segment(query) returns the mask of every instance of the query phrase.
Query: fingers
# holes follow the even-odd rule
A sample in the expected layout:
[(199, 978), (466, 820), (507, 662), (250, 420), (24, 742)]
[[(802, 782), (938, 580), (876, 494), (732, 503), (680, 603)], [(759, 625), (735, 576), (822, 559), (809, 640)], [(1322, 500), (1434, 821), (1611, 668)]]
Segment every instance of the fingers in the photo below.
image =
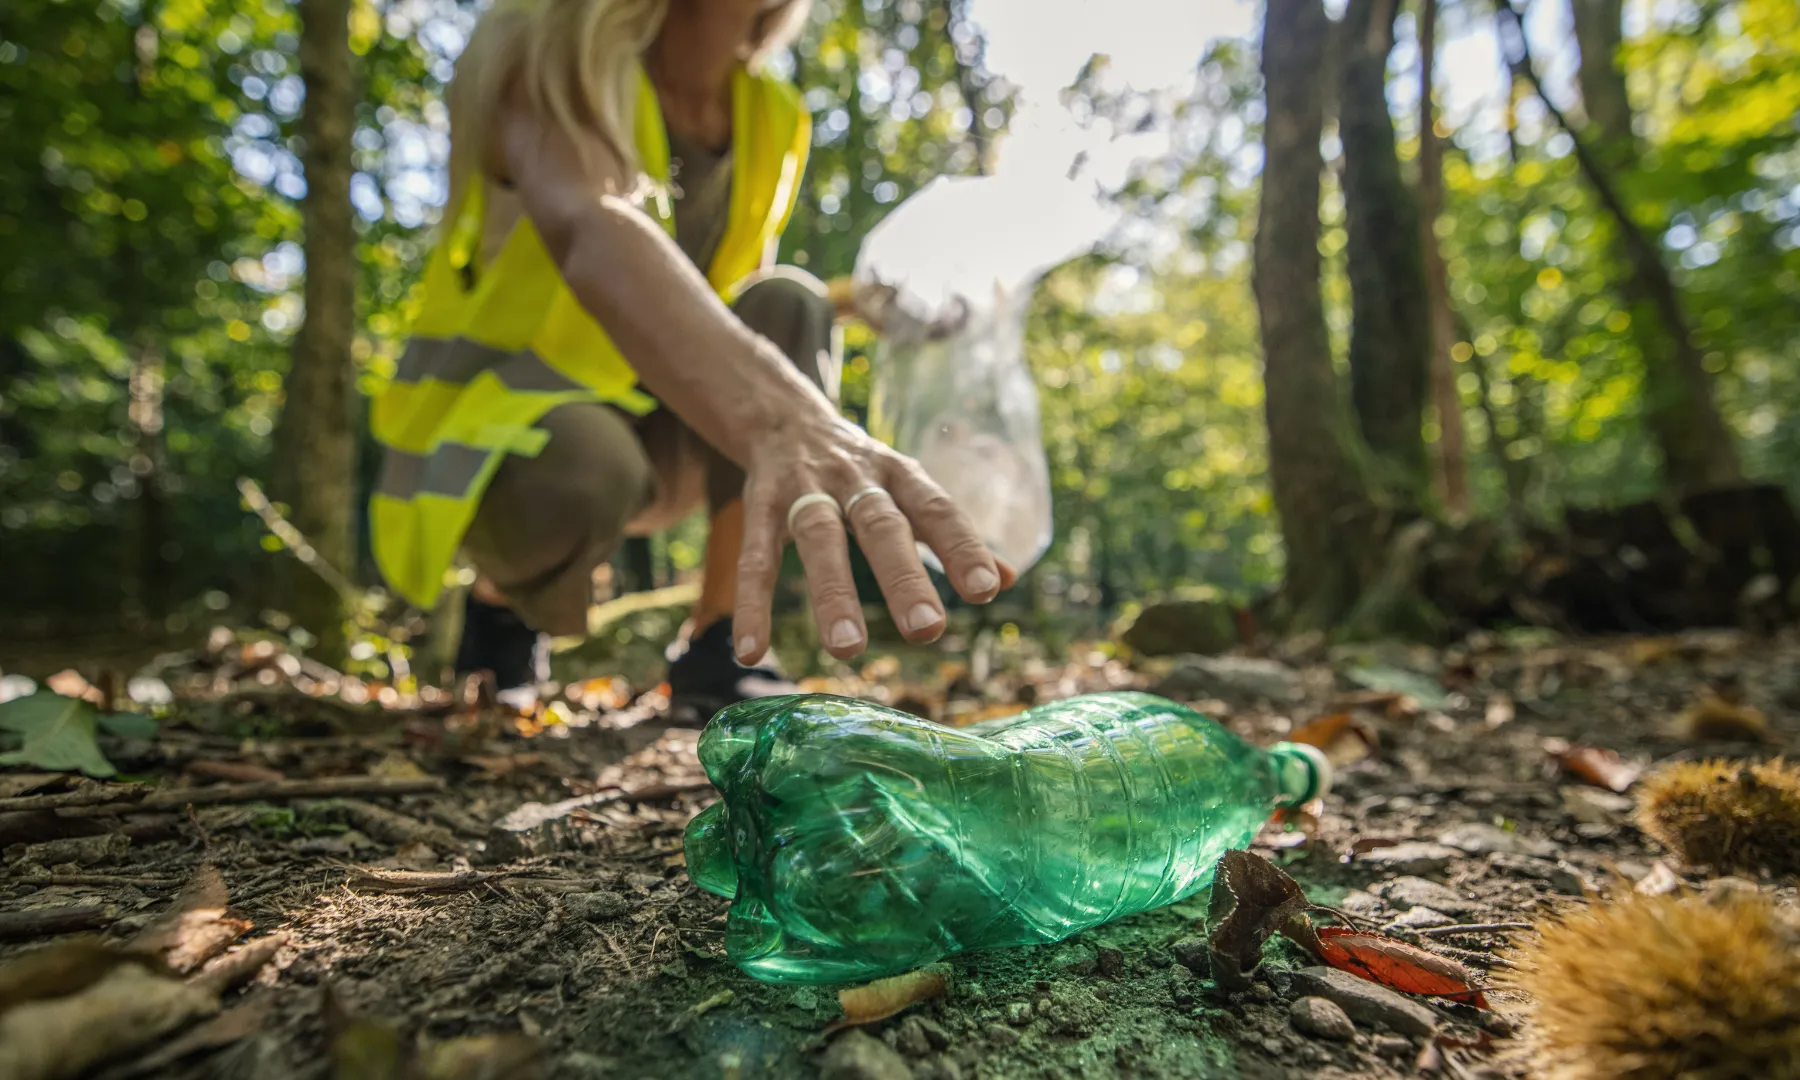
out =
[(838, 659), (848, 659), (861, 651), (868, 639), (849, 558), (847, 537), (840, 511), (822, 503), (814, 503), (799, 510), (794, 516), (791, 532), (804, 569), (812, 607), (826, 650)]
[(733, 616), (734, 650), (739, 663), (753, 665), (765, 655), (770, 645), (771, 609), (781, 564), (783, 522), (780, 518), (786, 509), (778, 506), (752, 481), (745, 493), (745, 530), (738, 560), (736, 598)]
[(858, 541), (878, 581), (896, 624), (908, 641), (921, 644), (938, 639), (946, 628), (946, 615), (930, 579), (918, 555), (913, 529), (888, 492), (878, 489), (855, 500), (848, 516)]
[(916, 463), (904, 461), (895, 468), (889, 487), (895, 502), (919, 536), (938, 556), (952, 585), (963, 598), (971, 602), (986, 603), (1016, 578), (1016, 572), (993, 554), (981, 540), (970, 520), (935, 481), (931, 480)]

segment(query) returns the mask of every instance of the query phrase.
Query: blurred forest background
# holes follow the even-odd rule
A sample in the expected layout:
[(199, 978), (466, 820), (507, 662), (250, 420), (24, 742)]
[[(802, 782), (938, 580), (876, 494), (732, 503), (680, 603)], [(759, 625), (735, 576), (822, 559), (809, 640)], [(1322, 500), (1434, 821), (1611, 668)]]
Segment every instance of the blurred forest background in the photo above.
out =
[[(1209, 597), (1291, 625), (1431, 633), (1451, 624), (1510, 620), (1607, 624), (1720, 621), (1757, 605), (1793, 605), (1800, 545), (1780, 491), (1800, 489), (1800, 6), (1788, 0), (1544, 0), (1571, 33), (1563, 86), (1547, 87), (1506, 0), (1280, 0), (1247, 39), (1215, 42), (1182, 92), (1142, 92), (1098, 55), (1062, 94), (1071, 115), (1104, 131), (1161, 137), (1110, 192), (1124, 218), (1107, 247), (1046, 279), (1029, 327), (1055, 487), (1056, 543), (1009, 604), (1063, 626), (1097, 628), (1158, 597)], [(152, 637), (307, 607), (320, 585), (246, 507), (237, 479), (261, 483), (327, 559), (374, 586), (360, 509), (373, 475), (364, 393), (392, 374), (443, 190), (448, 133), (442, 93), (477, 6), (441, 0), (7, 0), (0, 10), (0, 631), (10, 641), (101, 627)], [(1016, 88), (989, 67), (967, 0), (822, 0), (788, 67), (814, 113), (816, 150), (783, 256), (826, 278), (850, 271), (862, 235), (935, 175), (982, 172), (1005, 150)], [(1499, 130), (1461, 130), (1418, 89), (1442, 84), (1435, 42), (1478, 25), (1497, 36), (1511, 69), (1491, 90), (1505, 119)], [(697, 529), (623, 552), (611, 588), (668, 585), (698, 565)], [(867, 403), (870, 341), (851, 331), (844, 392), (852, 416)]]

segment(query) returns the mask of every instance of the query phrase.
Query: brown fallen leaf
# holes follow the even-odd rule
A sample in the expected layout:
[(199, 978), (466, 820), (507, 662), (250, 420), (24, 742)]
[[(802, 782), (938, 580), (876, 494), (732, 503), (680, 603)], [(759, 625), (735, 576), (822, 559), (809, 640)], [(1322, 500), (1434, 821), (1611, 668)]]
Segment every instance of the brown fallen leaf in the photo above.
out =
[(1351, 862), (1358, 856), (1378, 849), (1397, 846), (1406, 841), (1402, 838), (1389, 836), (1363, 836), (1353, 841), (1342, 860), (1346, 862)]
[(1207, 921), (1211, 929), (1207, 941), (1212, 975), (1220, 987), (1233, 992), (1249, 988), (1251, 976), (1260, 964), (1262, 945), (1291, 918), (1309, 906), (1303, 890), (1291, 877), (1266, 859), (1245, 850), (1229, 850), (1220, 861), (1212, 889)]
[(140, 958), (129, 956), (103, 942), (98, 936), (83, 936), (62, 941), (26, 952), (4, 965), (0, 965), (0, 1015), (21, 1003), (62, 997), (76, 993), (95, 983), (121, 964), (146, 962)]
[(137, 1077), (159, 1074), (181, 1060), (197, 1053), (231, 1044), (261, 1029), (267, 1022), (273, 1002), (265, 998), (246, 1002), (218, 1014), (132, 1060), (107, 1069), (95, 1080), (130, 1080)]
[(1443, 956), (1382, 935), (1360, 932), (1341, 927), (1324, 927), (1316, 930), (1320, 958), (1332, 966), (1397, 990), (1413, 994), (1442, 997), (1484, 1009), (1488, 1007), (1480, 989), (1474, 986), (1471, 974), (1460, 964)]
[(128, 952), (154, 958), (169, 970), (179, 974), (190, 972), (223, 951), (250, 929), (251, 923), (227, 915), (228, 897), (226, 887), (217, 868), (207, 864), (202, 867), (172, 903), (167, 913), (136, 936), (127, 947)]
[(1728, 700), (1710, 689), (1702, 689), (1696, 700), (1677, 716), (1674, 723), (1677, 733), (1685, 738), (1696, 741), (1764, 742), (1769, 738), (1769, 724), (1766, 716), (1757, 708)]
[(110, 1060), (133, 1053), (193, 1021), (217, 1012), (219, 1006), (217, 994), (156, 972), (139, 963), (122, 963), (76, 994), (21, 1003), (0, 1014), (0, 1075), (10, 1080), (71, 1080)]
[(1592, 785), (1620, 793), (1627, 791), (1637, 779), (1641, 771), (1640, 767), (1624, 761), (1616, 751), (1606, 748), (1582, 744), (1564, 745), (1549, 741), (1545, 747), (1552, 759), (1564, 773)]
[(1375, 730), (1367, 723), (1357, 719), (1349, 712), (1338, 712), (1315, 719), (1290, 733), (1285, 741), (1314, 746), (1325, 753), (1334, 766), (1342, 766), (1376, 753), (1379, 747)]
[(934, 964), (921, 969), (839, 991), (838, 999), (845, 1016), (827, 1026), (823, 1034), (829, 1035), (844, 1028), (866, 1024), (889, 1018), (914, 1005), (943, 996), (947, 989), (949, 967), (942, 964)]

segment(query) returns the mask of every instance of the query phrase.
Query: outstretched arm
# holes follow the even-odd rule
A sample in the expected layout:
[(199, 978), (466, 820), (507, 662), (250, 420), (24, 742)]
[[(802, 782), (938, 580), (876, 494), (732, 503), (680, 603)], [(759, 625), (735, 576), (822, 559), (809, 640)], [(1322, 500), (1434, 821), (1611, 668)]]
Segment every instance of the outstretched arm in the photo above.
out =
[[(771, 342), (750, 331), (717, 297), (667, 233), (624, 195), (634, 185), (616, 158), (597, 146), (584, 158), (561, 129), (543, 120), (521, 97), (514, 98), (499, 120), (501, 164), (574, 296), (606, 329), (645, 387), (700, 435), (746, 471), (746, 534), (739, 561), (739, 586), (734, 631), (739, 659), (754, 662), (770, 645), (770, 610), (783, 545), (790, 536), (789, 510), (802, 495), (824, 492), (841, 506), (869, 487), (884, 492), (857, 500), (848, 518), (902, 633), (915, 642), (934, 640), (945, 627), (945, 614), (915, 549), (915, 534), (938, 553), (956, 590), (969, 601), (986, 602), (1013, 579), (1013, 571), (989, 552), (966, 517), (916, 463), (887, 448), (844, 419)], [(804, 563), (812, 606), (829, 652), (844, 659), (861, 651), (868, 637), (851, 572), (843, 517), (816, 502), (793, 515), (791, 535)]]

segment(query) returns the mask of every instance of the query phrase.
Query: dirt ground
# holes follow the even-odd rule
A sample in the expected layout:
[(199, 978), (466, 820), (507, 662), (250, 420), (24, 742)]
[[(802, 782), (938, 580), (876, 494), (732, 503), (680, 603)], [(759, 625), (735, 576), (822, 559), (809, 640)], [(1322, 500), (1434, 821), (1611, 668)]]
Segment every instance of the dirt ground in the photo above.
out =
[[(338, 685), (260, 645), (221, 642), (160, 675), (179, 697), (154, 738), (102, 741), (124, 777), (190, 787), (359, 776), (368, 787), (332, 797), (234, 798), (179, 811), (79, 818), (82, 830), (133, 837), (59, 863), (31, 843), (33, 823), (0, 815), (6, 857), (0, 911), (102, 904), (104, 933), (119, 941), (154, 921), (204, 865), (216, 866), (251, 937), (283, 930), (290, 940), (230, 1004), (256, 1002), (258, 1022), (234, 1038), (153, 1070), (184, 1079), (400, 1075), (345, 1067), (345, 1017), (432, 1040), (516, 1032), (532, 1039), (547, 1077), (742, 1078), (819, 1076), (862, 1078), (1379, 1077), (1415, 1075), (1426, 1039), (1362, 1022), (1348, 1042), (1302, 1034), (1290, 1017), (1296, 969), (1314, 962), (1278, 938), (1250, 992), (1226, 997), (1203, 975), (1204, 895), (1049, 946), (954, 957), (946, 996), (839, 1037), (824, 1031), (841, 1014), (833, 988), (772, 987), (742, 976), (722, 956), (725, 902), (695, 890), (682, 867), (681, 828), (712, 797), (693, 755), (697, 734), (658, 721), (659, 696), (602, 676), (569, 687), (534, 717), (463, 700), (381, 700), (380, 687)], [(1314, 829), (1267, 828), (1256, 844), (1323, 903), (1467, 965), (1480, 978), (1499, 971), (1518, 929), (1446, 929), (1529, 922), (1609, 890), (1669, 888), (1682, 872), (1629, 823), (1631, 799), (1560, 770), (1551, 754), (1567, 743), (1612, 748), (1628, 767), (1703, 756), (1769, 756), (1791, 750), (1800, 731), (1800, 636), (1761, 640), (1723, 631), (1653, 639), (1564, 640), (1541, 634), (1481, 635), (1449, 650), (1288, 645), (1241, 669), (1164, 661), (1131, 667), (1090, 646), (1050, 658), (1015, 640), (988, 643), (972, 663), (945, 651), (879, 659), (811, 685), (877, 698), (954, 723), (1092, 689), (1160, 686), (1264, 744), (1321, 717), (1347, 712), (1376, 746), (1333, 745), (1341, 767)], [(1729, 717), (1694, 734), (1677, 720), (1725, 701), (1759, 710), (1769, 725), (1761, 736)], [(1442, 1063), (1440, 1076), (1524, 1076), (1501, 1042), (1499, 1054)], [(57, 793), (66, 780), (0, 771), (0, 796)], [(1436, 1005), (1445, 1023), (1482, 1024), (1470, 1007)], [(0, 941), (0, 963), (43, 940)], [(492, 1062), (455, 1075), (511, 1075)], [(1492, 1000), (1502, 1018), (1520, 1004), (1501, 993)]]

